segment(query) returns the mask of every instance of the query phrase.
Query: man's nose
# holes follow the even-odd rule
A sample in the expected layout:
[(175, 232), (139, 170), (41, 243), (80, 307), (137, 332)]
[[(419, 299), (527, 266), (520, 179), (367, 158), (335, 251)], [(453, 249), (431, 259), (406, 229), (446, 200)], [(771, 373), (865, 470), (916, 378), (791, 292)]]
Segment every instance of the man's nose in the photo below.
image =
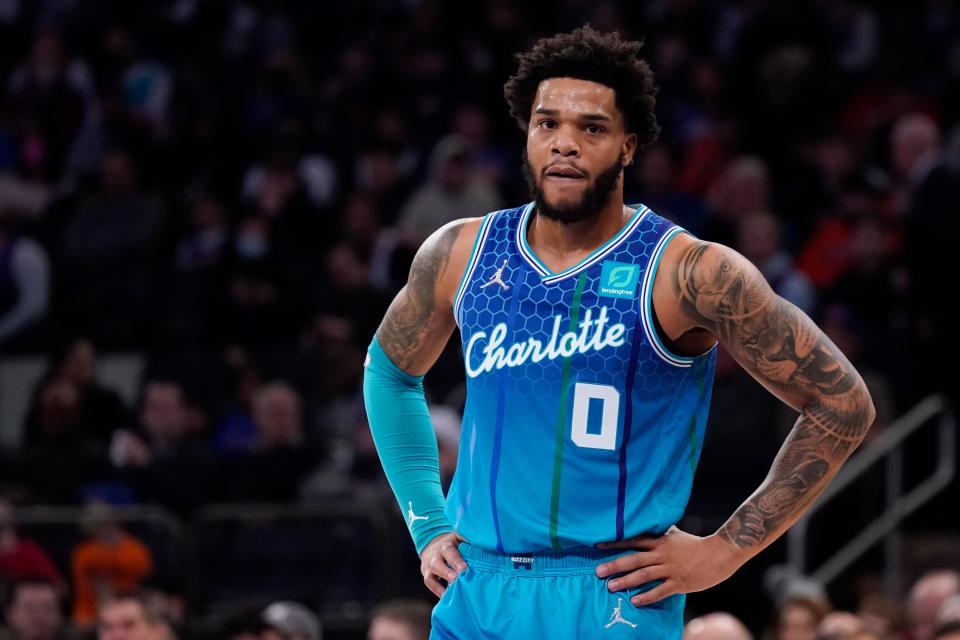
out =
[(578, 157), (580, 154), (580, 146), (575, 137), (569, 131), (566, 127), (561, 127), (556, 130), (551, 149), (552, 153), (564, 157)]

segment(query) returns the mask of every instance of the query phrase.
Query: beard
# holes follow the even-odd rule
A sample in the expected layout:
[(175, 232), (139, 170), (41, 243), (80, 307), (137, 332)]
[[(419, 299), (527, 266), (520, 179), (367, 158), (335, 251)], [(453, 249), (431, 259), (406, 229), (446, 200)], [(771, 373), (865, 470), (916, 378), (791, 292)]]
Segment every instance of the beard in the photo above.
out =
[(549, 219), (565, 224), (570, 224), (585, 221), (597, 215), (609, 202), (618, 185), (625, 157), (622, 151), (615, 162), (599, 173), (593, 183), (585, 189), (578, 201), (560, 206), (554, 206), (547, 201), (542, 189), (542, 177), (536, 176), (524, 149), (522, 153), (522, 170), (538, 213)]

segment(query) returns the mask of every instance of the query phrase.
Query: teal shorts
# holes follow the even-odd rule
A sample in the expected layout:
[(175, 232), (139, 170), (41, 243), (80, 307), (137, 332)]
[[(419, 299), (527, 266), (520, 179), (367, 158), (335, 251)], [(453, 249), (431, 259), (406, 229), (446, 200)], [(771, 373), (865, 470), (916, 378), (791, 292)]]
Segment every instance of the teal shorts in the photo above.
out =
[(596, 550), (569, 552), (544, 552), (516, 555), (489, 552), (462, 542), (460, 551), (468, 567), (448, 588), (433, 610), (431, 640), (478, 639), (558, 640), (592, 638), (647, 640), (679, 640), (682, 635), (685, 596), (681, 594), (671, 596), (646, 607), (636, 607), (629, 598), (652, 587), (654, 583), (622, 592), (609, 592), (606, 578), (596, 577), (596, 566), (625, 553)]

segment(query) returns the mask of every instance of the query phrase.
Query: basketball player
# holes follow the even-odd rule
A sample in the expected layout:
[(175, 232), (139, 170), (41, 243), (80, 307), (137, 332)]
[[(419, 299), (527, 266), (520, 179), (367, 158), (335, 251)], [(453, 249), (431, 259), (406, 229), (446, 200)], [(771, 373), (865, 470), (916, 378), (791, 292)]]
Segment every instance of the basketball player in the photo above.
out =
[[(421, 557), (424, 582), (440, 599), (433, 615), (433, 638), (681, 638), (684, 594), (717, 585), (781, 535), (808, 508), (863, 437), (874, 417), (872, 402), (859, 375), (826, 336), (800, 311), (774, 294), (752, 263), (725, 246), (699, 241), (644, 206), (623, 204), (623, 169), (657, 134), (651, 68), (637, 57), (641, 45), (585, 28), (542, 40), (519, 58), (519, 69), (504, 87), (510, 110), (526, 133), (525, 169), (534, 199), (530, 204), (444, 225), (419, 248), (406, 285), (390, 306), (368, 351), (363, 392), (378, 452)], [(708, 412), (717, 342), (763, 385), (801, 414), (763, 483), (715, 534), (700, 538), (675, 528), (688, 500)], [(456, 474), (446, 497), (441, 492), (437, 454), (421, 383), (457, 324), (461, 333), (468, 389)]]

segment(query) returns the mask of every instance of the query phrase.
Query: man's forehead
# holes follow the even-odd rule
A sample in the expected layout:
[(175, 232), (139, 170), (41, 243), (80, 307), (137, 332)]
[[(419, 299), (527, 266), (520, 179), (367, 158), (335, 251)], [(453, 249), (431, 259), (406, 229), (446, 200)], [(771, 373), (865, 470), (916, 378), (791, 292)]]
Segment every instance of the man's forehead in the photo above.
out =
[(615, 100), (615, 91), (606, 85), (586, 80), (563, 77), (559, 78), (549, 78), (540, 82), (533, 103), (533, 112), (541, 109), (555, 111), (569, 111), (577, 113), (599, 113), (614, 118), (618, 115)]

